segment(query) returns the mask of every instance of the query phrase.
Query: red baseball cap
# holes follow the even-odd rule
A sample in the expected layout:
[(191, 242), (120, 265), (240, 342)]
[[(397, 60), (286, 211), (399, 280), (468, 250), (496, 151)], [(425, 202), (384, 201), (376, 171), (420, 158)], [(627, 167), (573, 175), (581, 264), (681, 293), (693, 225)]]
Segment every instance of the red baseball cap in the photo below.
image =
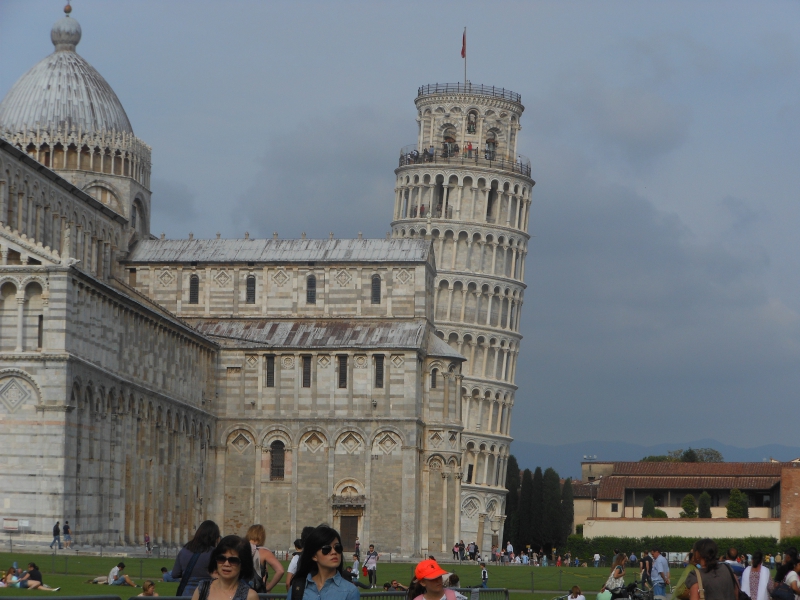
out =
[(429, 579), (435, 579), (441, 576), (447, 575), (448, 573), (442, 569), (435, 560), (431, 559), (421, 561), (416, 567), (414, 573), (416, 580)]

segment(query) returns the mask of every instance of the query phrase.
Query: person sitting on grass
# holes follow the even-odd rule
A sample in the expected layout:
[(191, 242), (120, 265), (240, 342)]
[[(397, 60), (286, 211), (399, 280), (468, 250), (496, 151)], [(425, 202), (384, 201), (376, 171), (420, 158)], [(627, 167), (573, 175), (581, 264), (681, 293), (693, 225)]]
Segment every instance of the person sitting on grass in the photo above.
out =
[(17, 584), (13, 587), (18, 587), (22, 589), (39, 589), (47, 591), (57, 591), (61, 588), (52, 588), (44, 584), (43, 585), (42, 575), (38, 567), (35, 563), (28, 563), (28, 571), (23, 576), (19, 578)]
[(573, 586), (569, 595), (569, 600), (585, 600), (585, 596), (582, 593), (580, 587), (576, 585), (577, 586)]
[(179, 582), (180, 580), (173, 577), (171, 573), (166, 567), (162, 567), (161, 569), (162, 577), (162, 581), (167, 582)]
[(138, 596), (154, 596), (156, 597), (160, 595), (155, 592), (155, 583), (151, 580), (145, 580), (142, 587), (142, 593)]
[(108, 585), (116, 586), (125, 585), (133, 587), (138, 587), (130, 578), (127, 574), (121, 573), (125, 568), (125, 564), (121, 562), (111, 570), (108, 577)]

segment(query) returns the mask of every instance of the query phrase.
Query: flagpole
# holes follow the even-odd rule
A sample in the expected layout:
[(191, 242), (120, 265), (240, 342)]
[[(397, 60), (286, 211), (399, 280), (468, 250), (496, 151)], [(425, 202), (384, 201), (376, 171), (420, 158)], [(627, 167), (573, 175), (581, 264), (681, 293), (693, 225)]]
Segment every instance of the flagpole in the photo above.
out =
[(466, 93), (467, 85), (467, 69), (466, 46), (466, 27), (465, 25), (464, 32), (464, 73), (465, 87), (465, 91)]

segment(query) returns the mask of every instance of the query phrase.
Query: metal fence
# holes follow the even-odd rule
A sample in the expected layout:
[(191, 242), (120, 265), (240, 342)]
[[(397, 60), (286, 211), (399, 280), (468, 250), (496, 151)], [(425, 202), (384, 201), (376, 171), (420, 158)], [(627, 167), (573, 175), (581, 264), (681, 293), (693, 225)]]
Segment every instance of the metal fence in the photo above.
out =
[(500, 98), (519, 103), (521, 103), (521, 94), (502, 88), (478, 84), (467, 83), (448, 83), (440, 83), (424, 85), (418, 88), (418, 96), (438, 94), (456, 93), (473, 94)]
[(447, 149), (424, 149), (420, 152), (415, 145), (406, 146), (401, 149), (399, 160), (399, 167), (426, 163), (439, 164), (474, 165), (511, 171), (531, 178), (531, 171), (530, 159), (519, 154), (517, 159), (507, 159), (497, 150), (473, 148), (460, 148), (455, 144), (450, 144)]

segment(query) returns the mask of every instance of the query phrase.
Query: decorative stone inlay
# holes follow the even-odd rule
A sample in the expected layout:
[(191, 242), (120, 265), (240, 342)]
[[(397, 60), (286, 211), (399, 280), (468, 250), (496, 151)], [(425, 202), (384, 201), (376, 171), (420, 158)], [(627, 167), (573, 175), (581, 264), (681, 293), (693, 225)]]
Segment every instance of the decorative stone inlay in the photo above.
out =
[(289, 281), (289, 277), (284, 270), (278, 270), (272, 277), (273, 281), (275, 282), (278, 287), (281, 287)]
[(35, 394), (27, 382), (19, 378), (13, 376), (0, 383), (0, 400), (9, 412), (14, 412), (24, 403)]
[(247, 355), (246, 359), (246, 363), (248, 367), (252, 368), (256, 367), (258, 363), (258, 359), (257, 355)]
[(336, 275), (334, 279), (340, 287), (345, 287), (351, 282), (352, 278), (350, 274), (349, 274), (347, 270), (340, 270)]
[(363, 355), (358, 355), (354, 357), (354, 364), (355, 368), (366, 368), (367, 366), (367, 357)]
[(462, 510), (467, 516), (471, 518), (475, 516), (479, 509), (479, 504), (475, 498), (469, 498), (462, 506)]
[(225, 287), (231, 280), (231, 278), (225, 270), (220, 270), (214, 278), (217, 283), (220, 287)]
[(441, 471), (442, 465), (438, 460), (434, 460), (429, 463), (429, 470), (435, 472)]
[(361, 448), (362, 444), (360, 439), (352, 433), (349, 433), (341, 440), (339, 445), (349, 454), (352, 454)]
[(321, 355), (318, 360), (318, 364), (320, 368), (326, 368), (330, 365), (331, 361), (329, 357), (326, 355)]
[(324, 441), (315, 433), (313, 432), (309, 435), (308, 435), (304, 441), (304, 444), (307, 449), (313, 453), (317, 452), (324, 444)]
[(430, 440), (431, 444), (434, 448), (438, 448), (443, 441), (443, 437), (440, 431), (434, 431), (430, 436)]
[(240, 454), (244, 452), (251, 444), (250, 440), (243, 434), (239, 433), (234, 439), (231, 444)]
[(385, 454), (389, 454), (398, 446), (397, 442), (391, 434), (387, 433), (378, 441), (378, 446)]
[(399, 355), (392, 355), (391, 360), (392, 364), (396, 367), (400, 367), (404, 364), (404, 360), (403, 356)]
[(450, 432), (449, 439), (449, 440), (451, 447), (455, 448), (457, 446), (458, 440), (458, 436), (457, 432)]
[(290, 370), (294, 368), (294, 357), (290, 356), (284, 356), (282, 359), (281, 364), (283, 369)]
[(405, 269), (400, 269), (396, 275), (396, 279), (401, 283), (405, 285), (410, 281), (413, 281), (413, 273), (412, 273)]
[(162, 286), (167, 287), (171, 285), (174, 282), (175, 278), (169, 269), (164, 269), (158, 274), (158, 279)]

